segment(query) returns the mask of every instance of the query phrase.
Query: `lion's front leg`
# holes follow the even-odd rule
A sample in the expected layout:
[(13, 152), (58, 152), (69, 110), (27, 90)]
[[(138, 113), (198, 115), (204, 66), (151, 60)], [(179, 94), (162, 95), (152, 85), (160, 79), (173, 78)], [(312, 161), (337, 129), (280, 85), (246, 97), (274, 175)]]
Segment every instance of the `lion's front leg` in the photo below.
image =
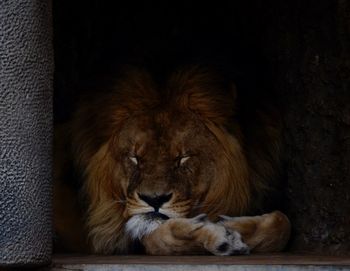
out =
[[(158, 226), (154, 224), (154, 219), (150, 224), (148, 220), (149, 229), (148, 230), (142, 227), (139, 219), (138, 224), (134, 229), (137, 233), (139, 238), (144, 246), (147, 253), (153, 255), (165, 255), (196, 254), (211, 253), (215, 255), (224, 255), (245, 254), (249, 253), (249, 249), (247, 245), (243, 243), (239, 234), (239, 233), (227, 229), (221, 225), (212, 223), (206, 219), (206, 215), (200, 215), (192, 219), (182, 218), (171, 219), (160, 222), (158, 219)], [(145, 233), (140, 236), (141, 231)], [(140, 225), (142, 229), (137, 229)], [(130, 229), (130, 223), (128, 227)]]
[(233, 217), (221, 216), (221, 220), (219, 223), (227, 228), (227, 229), (236, 231), (240, 233), (244, 242), (247, 244), (252, 252), (278, 252), (284, 249), (289, 239), (291, 228), (288, 218), (280, 211), (277, 211), (259, 216)]

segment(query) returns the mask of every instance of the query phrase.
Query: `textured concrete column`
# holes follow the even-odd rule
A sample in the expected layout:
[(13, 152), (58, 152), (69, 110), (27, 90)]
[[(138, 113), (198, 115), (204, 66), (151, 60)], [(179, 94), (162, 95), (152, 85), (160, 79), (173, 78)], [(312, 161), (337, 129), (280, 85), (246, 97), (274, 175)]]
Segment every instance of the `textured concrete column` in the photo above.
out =
[(2, 0), (0, 4), (0, 265), (44, 264), (50, 261), (52, 233), (51, 226), (51, 150), (52, 128), (52, 84), (53, 68), (51, 10), (50, 0)]

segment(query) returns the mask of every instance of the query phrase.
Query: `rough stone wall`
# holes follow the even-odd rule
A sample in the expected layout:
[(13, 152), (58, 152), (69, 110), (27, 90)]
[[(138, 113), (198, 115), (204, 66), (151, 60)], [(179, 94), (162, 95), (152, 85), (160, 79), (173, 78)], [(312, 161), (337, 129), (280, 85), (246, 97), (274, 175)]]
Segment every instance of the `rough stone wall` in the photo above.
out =
[(0, 2), (0, 265), (18, 265), (23, 264), (34, 265), (48, 263), (51, 257), (52, 231), (51, 226), (51, 173), (52, 103), (52, 88), (53, 66), (51, 10), (50, 1), (32, 0), (9, 0)]
[(321, 0), (300, 1), (257, 1), (257, 8), (260, 4), (261, 10), (255, 9), (257, 17), (255, 27), (260, 27), (259, 46), (269, 68), (272, 84), (284, 108), (285, 134), (285, 142), (287, 147), (286, 168), (286, 190), (285, 207), (293, 225), (293, 236), (290, 246), (291, 251), (321, 252), (329, 254), (350, 254), (350, 81), (350, 3), (346, 1)]

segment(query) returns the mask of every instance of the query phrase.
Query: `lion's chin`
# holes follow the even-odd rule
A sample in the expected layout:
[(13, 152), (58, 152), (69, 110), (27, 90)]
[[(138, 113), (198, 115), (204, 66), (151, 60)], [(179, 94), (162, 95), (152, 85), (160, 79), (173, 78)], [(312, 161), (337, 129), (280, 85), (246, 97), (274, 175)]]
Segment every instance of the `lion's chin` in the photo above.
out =
[(140, 240), (146, 235), (148, 235), (158, 228), (165, 220), (169, 219), (169, 217), (161, 213), (157, 212), (147, 212), (149, 213), (138, 214), (131, 217), (127, 222), (125, 226), (125, 230), (130, 236), (133, 240)]

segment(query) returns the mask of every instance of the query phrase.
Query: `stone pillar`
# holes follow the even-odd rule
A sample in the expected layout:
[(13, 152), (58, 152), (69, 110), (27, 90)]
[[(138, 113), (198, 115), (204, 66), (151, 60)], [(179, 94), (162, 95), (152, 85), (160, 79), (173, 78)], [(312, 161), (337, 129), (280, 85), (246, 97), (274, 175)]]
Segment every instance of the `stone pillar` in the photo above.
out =
[(11, 265), (31, 265), (44, 264), (50, 262), (52, 247), (51, 205), (51, 171), (52, 157), (51, 153), (52, 133), (52, 90), (53, 68), (51, 0), (5, 0), (0, 2), (0, 266)]

